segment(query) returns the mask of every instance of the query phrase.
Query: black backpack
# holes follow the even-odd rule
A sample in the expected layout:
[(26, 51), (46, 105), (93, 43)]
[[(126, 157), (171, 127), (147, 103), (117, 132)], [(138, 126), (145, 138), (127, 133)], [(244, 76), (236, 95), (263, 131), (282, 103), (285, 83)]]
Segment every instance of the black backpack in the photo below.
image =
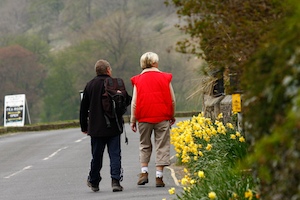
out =
[[(111, 120), (115, 120), (117, 123), (119, 131), (122, 132), (123, 130), (123, 120), (122, 116), (126, 113), (127, 109), (131, 102), (131, 96), (129, 96), (126, 90), (123, 80), (120, 78), (115, 78), (109, 77), (104, 80), (104, 91), (102, 95), (102, 105), (107, 125), (109, 128), (111, 125)], [(121, 118), (121, 123), (120, 121)]]

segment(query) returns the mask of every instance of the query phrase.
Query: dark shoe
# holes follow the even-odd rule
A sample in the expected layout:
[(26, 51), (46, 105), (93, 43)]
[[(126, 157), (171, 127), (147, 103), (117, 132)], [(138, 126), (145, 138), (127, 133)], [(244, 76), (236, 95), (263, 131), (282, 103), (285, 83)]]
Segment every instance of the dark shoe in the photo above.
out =
[(112, 178), (112, 191), (115, 192), (123, 191), (123, 187), (120, 185), (120, 181), (116, 179)]
[(147, 172), (145, 173), (140, 173), (139, 175), (139, 179), (137, 183), (137, 185), (146, 185), (144, 184), (148, 183), (148, 173)]
[(87, 182), (88, 187), (90, 187), (92, 191), (96, 192), (99, 191), (99, 186), (91, 183), (88, 179)]
[(164, 187), (165, 185), (162, 179), (163, 179), (163, 177), (159, 178), (160, 177), (156, 177), (156, 187)]

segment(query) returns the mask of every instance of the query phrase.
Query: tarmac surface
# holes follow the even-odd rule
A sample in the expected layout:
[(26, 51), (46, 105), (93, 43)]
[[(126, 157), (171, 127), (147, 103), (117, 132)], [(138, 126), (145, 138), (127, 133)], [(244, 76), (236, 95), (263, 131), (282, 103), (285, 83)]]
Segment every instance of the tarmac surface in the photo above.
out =
[[(175, 150), (171, 147), (171, 166), (165, 168), (163, 179), (166, 185), (164, 188), (155, 188), (155, 161), (153, 152), (149, 166), (149, 183), (144, 186), (137, 186), (138, 174), (140, 173), (139, 154), (139, 133), (132, 132), (128, 123), (125, 123), (126, 134), (129, 140), (129, 144), (125, 145), (125, 134), (122, 135), (122, 164), (124, 172), (124, 180), (120, 183), (124, 188), (124, 192), (112, 192), (111, 185), (111, 180), (109, 170), (109, 160), (107, 150), (105, 152), (103, 169), (101, 171), (102, 180), (100, 184), (100, 192), (94, 192), (86, 185), (86, 181), (89, 170), (91, 157), (90, 148), (90, 138), (80, 132), (80, 128), (73, 128), (57, 130), (32, 132), (13, 133), (0, 136), (0, 200), (54, 200), (110, 199), (134, 200), (143, 199), (152, 200), (171, 199), (175, 199), (176, 195), (169, 195), (168, 189), (175, 187), (177, 195), (183, 190), (178, 181), (182, 175), (182, 167), (176, 165)], [(189, 118), (176, 118), (177, 122)]]

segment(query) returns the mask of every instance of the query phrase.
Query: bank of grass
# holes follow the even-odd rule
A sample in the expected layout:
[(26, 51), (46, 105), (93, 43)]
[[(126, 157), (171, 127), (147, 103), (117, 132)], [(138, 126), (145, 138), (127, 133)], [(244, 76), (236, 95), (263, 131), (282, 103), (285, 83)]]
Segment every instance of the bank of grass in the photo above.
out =
[(252, 178), (251, 169), (241, 169), (237, 168), (238, 163), (246, 156), (248, 146), (242, 133), (238, 132), (232, 124), (228, 123), (224, 125), (221, 121), (223, 115), (219, 115), (218, 119), (214, 121), (199, 114), (188, 120), (177, 123), (177, 127), (173, 128), (171, 132), (171, 142), (175, 148), (177, 158), (180, 164), (184, 166), (185, 175), (180, 181), (184, 189), (182, 193), (178, 194), (171, 189), (169, 190), (170, 194), (176, 194), (177, 199), (188, 200), (222, 199), (222, 200), (245, 199), (259, 199), (259, 183)]
[(79, 127), (79, 121), (77, 120), (68, 120), (70, 121), (65, 121), (48, 123), (44, 123), (30, 124), (22, 126), (10, 127), (0, 127), (0, 135), (9, 133), (18, 132), (29, 132), (33, 131), (52, 130), (59, 129), (74, 128)]

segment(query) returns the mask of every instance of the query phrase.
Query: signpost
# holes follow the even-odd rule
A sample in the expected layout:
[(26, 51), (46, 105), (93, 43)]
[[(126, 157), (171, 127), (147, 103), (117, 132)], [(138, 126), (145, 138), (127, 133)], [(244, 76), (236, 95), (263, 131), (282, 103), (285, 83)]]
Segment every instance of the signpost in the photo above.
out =
[[(27, 105), (26, 98), (25, 94), (20, 94), (16, 95), (9, 95), (5, 96), (4, 101), (4, 126), (24, 126), (25, 120), (25, 116), (26, 110), (25, 110), (27, 107), (27, 111), (28, 111)], [(29, 112), (28, 112), (27, 113), (29, 118)], [(29, 119), (29, 123), (31, 123), (30, 121), (30, 117)]]
[(241, 95), (239, 94), (232, 94), (232, 112), (237, 114), (238, 125), (238, 129), (241, 133), (242, 129), (242, 117), (241, 110), (242, 112), (241, 99)]
[(234, 113), (238, 113), (241, 112), (241, 95), (239, 94), (232, 94), (232, 110)]
[(81, 90), (79, 91), (80, 95), (80, 99), (82, 100), (83, 96), (83, 90)]

